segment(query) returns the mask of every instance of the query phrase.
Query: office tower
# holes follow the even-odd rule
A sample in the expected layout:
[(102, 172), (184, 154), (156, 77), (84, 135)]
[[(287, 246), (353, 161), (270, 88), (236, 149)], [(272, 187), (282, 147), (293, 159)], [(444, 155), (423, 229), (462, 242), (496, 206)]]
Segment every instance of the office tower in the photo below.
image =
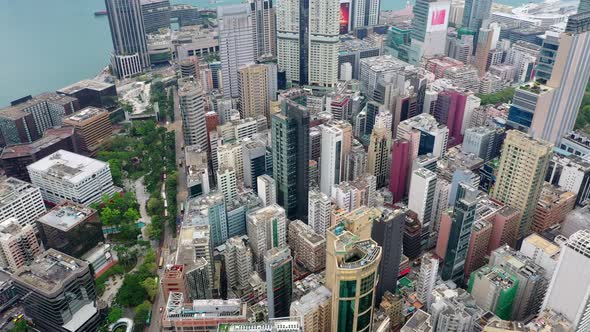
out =
[(239, 184), (244, 182), (244, 169), (243, 150), (241, 142), (234, 142), (232, 143), (226, 143), (222, 144), (217, 147), (217, 156), (218, 170), (224, 168), (231, 168), (235, 172), (235, 176)]
[(583, 51), (590, 47), (590, 12), (569, 16), (565, 32), (561, 33), (553, 71), (546, 85), (555, 90), (551, 104), (536, 110), (532, 120), (531, 132), (532, 136), (557, 144), (565, 134), (573, 129), (585, 90), (585, 84), (590, 78), (590, 53)]
[(338, 123), (330, 123), (328, 124), (319, 126), (322, 132), (321, 147), (321, 152), (320, 187), (321, 191), (327, 195), (331, 195), (332, 186), (336, 184), (340, 183), (342, 174), (344, 169), (344, 162), (350, 149), (351, 139), (351, 128), (349, 124), (346, 134)]
[(178, 238), (178, 243), (175, 260), (175, 264), (184, 266), (187, 293), (191, 299), (211, 298), (212, 293), (211, 290), (214, 284), (214, 274), (213, 253), (210, 229), (210, 225), (199, 219), (200, 216), (193, 212), (189, 214), (185, 214), (185, 223), (180, 231)]
[(485, 161), (487, 161), (495, 157), (494, 152), (494, 145), (496, 138), (496, 130), (491, 127), (473, 127), (465, 130), (465, 134), (462, 146), (462, 150), (467, 153), (472, 153)]
[(463, 139), (463, 120), (468, 110), (466, 110), (468, 95), (464, 92), (453, 90), (446, 90), (439, 93), (435, 108), (433, 114), (438, 123), (445, 124), (449, 131), (449, 145), (452, 146), (462, 143)]
[(564, 220), (566, 215), (574, 208), (576, 200), (576, 196), (573, 192), (566, 191), (547, 183), (544, 183), (535, 211), (533, 221), (531, 225), (531, 230), (534, 232), (541, 233), (555, 225), (562, 223)]
[(293, 260), (291, 256), (291, 251), (288, 247), (282, 248), (274, 247), (266, 252), (264, 256), (266, 274), (267, 292), (268, 312), (269, 318), (289, 317), (289, 312), (292, 298), (293, 280)]
[(35, 226), (37, 218), (46, 212), (46, 210), (41, 193), (40, 189), (31, 185), (31, 184), (15, 178), (5, 178), (0, 180), (0, 220), (5, 220), (12, 217), (15, 217), (21, 227), (28, 225)]
[(368, 164), (367, 162), (368, 173), (376, 177), (377, 179), (377, 188), (380, 188), (386, 185), (389, 176), (390, 166), (390, 158), (392, 142), (392, 133), (390, 127), (387, 127), (385, 123), (378, 121), (375, 125), (371, 134), (368, 150)]
[(432, 294), (436, 281), (438, 277), (439, 260), (430, 253), (425, 253), (421, 258), (421, 262), (416, 288), (416, 295), (419, 301), (421, 302), (428, 308), (432, 302)]
[(221, 192), (226, 201), (230, 201), (236, 198), (238, 194), (237, 189), (237, 184), (236, 173), (233, 168), (229, 167), (222, 166), (217, 170), (216, 175), (217, 182), (219, 191)]
[(441, 274), (443, 280), (451, 280), (459, 284), (463, 283), (464, 268), (467, 255), (472, 228), (475, 218), (475, 211), (477, 204), (478, 189), (465, 184), (460, 184), (456, 202), (451, 216), (452, 220), (450, 232)]
[(43, 249), (39, 245), (36, 235), (35, 229), (30, 225), (21, 226), (16, 218), (12, 217), (0, 222), (0, 267), (7, 269), (10, 271), (14, 271), (23, 266), (28, 265), (33, 262), (34, 258), (41, 253)]
[(239, 289), (246, 288), (248, 284), (248, 279), (253, 270), (253, 256), (250, 247), (241, 238), (236, 236), (228, 239), (225, 244), (226, 245), (226, 249), (224, 253), (225, 263), (225, 268), (228, 284), (228, 288), (235, 289)]
[(147, 47), (146, 34), (140, 0), (105, 0), (114, 52), (112, 56), (111, 65), (113, 72), (120, 78), (126, 78), (140, 73), (145, 69), (150, 67), (150, 60)]
[(268, 118), (270, 117), (270, 97), (268, 91), (267, 66), (260, 64), (248, 64), (240, 67), (238, 71), (238, 81), (239, 101), (238, 105), (241, 117), (244, 119), (250, 117), (255, 118), (261, 116)]
[(100, 202), (103, 195), (112, 195), (115, 191), (109, 165), (103, 162), (67, 151), (60, 150), (28, 166), (27, 167), (32, 184), (40, 188), (44, 200), (56, 204), (69, 200), (73, 202), (87, 206), (91, 204)]
[(74, 331), (78, 332), (98, 330), (103, 318), (101, 311), (105, 309), (99, 306), (94, 283), (94, 274), (87, 262), (61, 253), (53, 249), (49, 249), (37, 258), (34, 265), (19, 267), (11, 276), (13, 282), (18, 294), (20, 295), (26, 316), (32, 320), (37, 329), (44, 331)]
[(371, 330), (373, 318), (373, 308), (378, 278), (378, 274), (382, 253), (382, 249), (374, 240), (370, 239), (371, 225), (373, 221), (373, 217), (367, 216), (363, 218), (354, 218), (346, 219), (345, 222), (334, 225), (327, 230), (326, 282), (325, 286), (332, 291), (331, 316), (332, 330), (353, 332)]
[[(479, 185), (479, 175), (473, 172), (467, 168), (457, 168), (452, 174), (451, 184), (450, 188), (449, 197), (449, 205), (453, 206), (455, 203), (460, 184), (463, 183), (468, 184), (477, 189)], [(440, 172), (442, 173), (445, 171), (442, 167), (439, 167), (444, 170)]]
[(291, 249), (294, 260), (298, 262), (308, 270), (313, 273), (321, 271), (325, 268), (325, 262), (326, 240), (323, 234), (316, 233), (312, 227), (299, 220), (290, 221), (288, 228), (288, 242)]
[[(344, 16), (347, 20), (350, 20), (351, 30), (363, 27), (371, 27), (379, 24), (379, 17), (381, 0), (356, 0), (349, 3), (345, 2), (340, 2), (340, 17)], [(350, 8), (352, 4), (352, 10)]]
[(547, 84), (547, 83), (551, 77), (552, 73), (555, 63), (557, 54), (559, 49), (560, 33), (555, 31), (549, 31), (545, 32), (545, 37), (541, 46), (537, 65), (535, 69), (535, 80), (543, 84)]
[(521, 245), (520, 252), (531, 259), (536, 264), (542, 267), (545, 272), (545, 277), (547, 280), (551, 280), (554, 272), (557, 265), (560, 252), (560, 246), (555, 243), (550, 241), (535, 233), (533, 233), (524, 239)]
[(194, 56), (189, 57), (179, 61), (179, 73), (180, 78), (185, 78), (192, 77), (199, 81), (200, 79), (200, 61), (198, 57)]
[(491, 311), (501, 319), (506, 320), (511, 320), (512, 309), (519, 285), (519, 281), (514, 274), (499, 266), (489, 267), (491, 266), (484, 266), (471, 274), (469, 281), (468, 288), (469, 293), (474, 297), (478, 306), (485, 310)]
[[(522, 238), (530, 233), (530, 226), (533, 220), (535, 208), (539, 198), (544, 180), (547, 168), (551, 155), (552, 146), (550, 144), (533, 139), (522, 132), (510, 130), (507, 134), (502, 151), (498, 173), (492, 196), (495, 199), (521, 211), (521, 218), (518, 237)], [(526, 163), (521, 162), (527, 159)]]
[(423, 56), (430, 56), (440, 54), (445, 54), (446, 38), (450, 8), (450, 1), (440, 0), (418, 0), (413, 8), (414, 18), (412, 19), (411, 42), (411, 50), (409, 58), (411, 64), (419, 64)]
[(188, 196), (191, 198), (210, 193), (210, 187), (209, 180), (210, 182), (208, 155), (206, 148), (202, 148), (198, 145), (189, 145), (184, 148), (187, 189), (188, 189)]
[(226, 206), (223, 194), (219, 192), (212, 192), (207, 195), (203, 195), (188, 201), (184, 218), (188, 224), (197, 225), (209, 225), (210, 229), (210, 234), (212, 246), (216, 247), (224, 243), (228, 238), (228, 229), (226, 211)]
[(586, 331), (590, 325), (590, 265), (587, 263), (590, 258), (590, 231), (586, 230), (582, 230), (573, 234), (562, 247), (557, 266), (550, 283), (545, 300), (543, 304), (542, 310), (552, 310), (562, 314), (572, 323), (576, 331)]
[(547, 108), (550, 106), (556, 90), (545, 85), (536, 82), (534, 83), (529, 83), (518, 87), (515, 91), (511, 106), (509, 111), (507, 124), (509, 128), (517, 129), (526, 132), (531, 132), (535, 114), (547, 114)]
[(112, 125), (109, 117), (109, 113), (106, 109), (91, 107), (87, 107), (63, 119), (64, 125), (69, 125), (75, 128), (75, 132), (78, 148), (83, 154), (91, 156), (96, 154), (98, 149), (103, 142), (112, 136)]
[(590, 12), (590, 1), (586, 0), (581, 0), (578, 9), (578, 13), (583, 13)]
[(292, 303), (290, 309), (290, 317), (296, 318), (300, 320), (305, 328), (311, 331), (324, 332), (331, 332), (331, 304), (332, 292), (324, 286), (319, 286)]
[(226, 204), (226, 211), (228, 230), (228, 237), (239, 236), (247, 235), (246, 219), (249, 212), (259, 208), (263, 207), (262, 200), (257, 196), (255, 192), (247, 190), (249, 191), (241, 191), (237, 198), (231, 201)]
[(249, 3), (252, 14), (252, 25), (254, 30), (255, 46), (255, 59), (268, 58), (276, 58), (277, 54), (276, 49), (277, 38), (276, 11), (273, 0), (250, 0)]
[(151, 33), (156, 32), (160, 29), (170, 27), (171, 20), (170, 1), (168, 0), (141, 0), (141, 5), (144, 28), (146, 33)]
[(389, 190), (392, 194), (394, 204), (400, 201), (405, 197), (407, 190), (407, 176), (410, 166), (409, 152), (410, 148), (408, 140), (403, 139), (395, 139), (393, 142), (391, 164), (389, 182)]
[(274, 179), (270, 176), (265, 174), (258, 177), (257, 180), (257, 191), (258, 195), (262, 200), (264, 206), (273, 205), (271, 204), (276, 204), (276, 184)]
[(25, 143), (31, 143), (42, 137), (45, 131), (51, 128), (61, 126), (63, 117), (79, 110), (79, 103), (76, 98), (52, 93), (47, 93), (33, 97), (20, 99), (14, 102), (8, 107), (0, 109), (0, 144), (8, 146)]
[(180, 106), (180, 110), (182, 117), (183, 132), (186, 146), (198, 144), (202, 148), (208, 147), (207, 133), (205, 125), (205, 101), (203, 91), (199, 83), (193, 78), (183, 78), (178, 81), (179, 86), (178, 93)]
[(285, 100), (282, 104), (280, 113), (272, 114), (272, 146), (273, 174), (277, 187), (277, 203), (285, 208), (288, 219), (294, 219), (307, 220), (307, 210), (308, 204), (307, 199), (309, 182), (308, 178), (309, 172), (309, 124), (310, 118), (307, 108), (291, 100)]
[(475, 34), (474, 39), (477, 42), (480, 30), (483, 26), (485, 21), (491, 18), (492, 0), (466, 0), (464, 6), (463, 16), (462, 23), (462, 27), (467, 29)]
[(240, 96), (239, 91), (239, 84), (238, 71), (241, 66), (254, 62), (256, 53), (254, 44), (255, 40), (255, 36), (251, 10), (249, 4), (237, 4), (233, 5), (219, 6), (217, 10), (219, 38), (222, 79), (223, 95), (228, 98), (237, 98)]
[(250, 212), (247, 217), (247, 232), (250, 244), (255, 260), (255, 270), (262, 274), (264, 273), (264, 263), (263, 258), (265, 253), (272, 248), (283, 248), (286, 244), (286, 238), (287, 230), (285, 210), (276, 204), (273, 204), (257, 210)]
[(247, 140), (242, 144), (243, 156), (243, 184), (248, 188), (252, 188), (255, 192), (258, 188), (258, 183), (257, 178), (265, 174), (266, 170), (266, 146), (265, 142), (258, 140)]
[(330, 197), (322, 192), (313, 189), (309, 191), (308, 204), (308, 209), (309, 213), (308, 218), (308, 223), (311, 228), (318, 234), (325, 237), (326, 229), (330, 226), (330, 222), (332, 207)]
[(321, 152), (321, 148), (322, 132), (318, 125), (314, 127), (310, 128), (309, 133), (310, 155), (310, 159), (319, 162), (320, 160)]
[(340, 5), (338, 0), (323, 1), (319, 0), (280, 0), (277, 4), (277, 45), (278, 65), (280, 69), (285, 70), (288, 81), (301, 85), (313, 85), (329, 87), (334, 87), (338, 79), (338, 63), (339, 9)]
[(91, 106), (102, 108), (111, 109), (116, 106), (117, 92), (115, 84), (95, 79), (85, 79), (60, 89), (55, 92), (61, 97), (68, 96), (73, 99), (77, 99), (80, 108), (85, 108)]
[(85, 206), (68, 201), (66, 201), (61, 204), (55, 206), (50, 210), (38, 218), (38, 225), (40, 236), (46, 249), (51, 248), (57, 250), (73, 257), (80, 258), (89, 251), (104, 241), (104, 237), (101, 223), (98, 214), (96, 210)]
[(496, 49), (500, 34), (500, 26), (497, 22), (491, 23), (485, 22), (486, 26), (482, 26), (479, 30), (477, 38), (474, 62), (474, 66), (477, 68), (479, 76), (484, 77), (489, 67), (488, 62), (488, 58), (490, 51)]
[(380, 263), (379, 272), (379, 281), (377, 285), (375, 297), (375, 302), (380, 303), (386, 291), (396, 292), (397, 288), (397, 279), (399, 275), (400, 265), (402, 254), (403, 233), (406, 217), (404, 211), (400, 210), (392, 210), (384, 209), (383, 214), (380, 218), (374, 219), (372, 227), (371, 237), (383, 250), (382, 258)]
[(4, 175), (8, 177), (13, 177), (30, 183), (30, 179), (26, 167), (32, 163), (45, 157), (61, 149), (70, 151), (77, 152), (77, 143), (75, 137), (75, 130), (71, 127), (62, 127), (60, 128), (54, 128), (46, 130), (43, 137), (31, 143), (26, 143), (4, 147), (0, 155), (0, 163), (5, 172)]
[(522, 321), (528, 321), (531, 317), (536, 316), (539, 312), (549, 284), (549, 280), (545, 278), (545, 270), (523, 254), (507, 246), (493, 250), (490, 256), (489, 266), (501, 266), (508, 272), (513, 274), (518, 281), (518, 288), (514, 298), (514, 302), (512, 307), (511, 320)]
[(431, 230), (434, 226), (432, 218), (435, 206), (435, 193), (437, 178), (435, 173), (424, 168), (420, 168), (412, 172), (411, 181), (409, 191), (408, 208), (416, 213), (422, 229), (421, 243), (425, 247), (430, 240)]
[(419, 156), (431, 153), (435, 156), (440, 158), (446, 152), (449, 138), (449, 129), (444, 125), (438, 123), (432, 115), (424, 113), (403, 121), (399, 124), (396, 137), (398, 139), (407, 139), (410, 143), (410, 160), (413, 160)]

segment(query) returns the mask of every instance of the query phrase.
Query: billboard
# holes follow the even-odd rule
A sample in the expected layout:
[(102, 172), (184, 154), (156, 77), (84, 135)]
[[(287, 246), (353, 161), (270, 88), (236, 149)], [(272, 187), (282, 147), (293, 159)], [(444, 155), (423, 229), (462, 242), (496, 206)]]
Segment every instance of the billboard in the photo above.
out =
[(430, 6), (426, 32), (447, 31), (450, 8), (450, 3), (446, 2), (439, 2), (437, 3), (431, 3)]
[(340, 34), (346, 34), (349, 32), (350, 18), (350, 2), (343, 2), (341, 3), (340, 4), (340, 11), (339, 30)]

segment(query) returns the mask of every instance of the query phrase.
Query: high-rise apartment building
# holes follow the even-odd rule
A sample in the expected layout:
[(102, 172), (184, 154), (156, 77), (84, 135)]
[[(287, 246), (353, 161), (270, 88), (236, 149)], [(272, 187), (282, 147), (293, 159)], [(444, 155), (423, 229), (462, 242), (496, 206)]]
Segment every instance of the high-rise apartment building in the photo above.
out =
[(0, 179), (0, 220), (5, 220), (14, 217), (22, 227), (29, 225), (35, 226), (37, 218), (46, 212), (46, 210), (40, 190), (29, 183), (23, 181), (15, 178)]
[(320, 177), (320, 188), (322, 192), (329, 196), (331, 195), (331, 191), (333, 186), (343, 181), (345, 161), (351, 149), (352, 139), (352, 128), (350, 124), (342, 121), (336, 121), (323, 125), (319, 126), (322, 132), (321, 137), (321, 153), (320, 158), (321, 162)]
[(270, 117), (270, 97), (268, 91), (268, 85), (269, 83), (267, 79), (268, 74), (268, 70), (267, 66), (260, 64), (249, 64), (241, 66), (238, 70), (238, 84), (239, 98), (238, 107), (242, 118), (245, 119), (250, 117), (255, 118), (262, 116), (266, 117), (268, 120)]
[(229, 234), (226, 211), (226, 206), (224, 196), (221, 192), (211, 192), (208, 194), (197, 197), (188, 201), (185, 212), (185, 219), (187, 224), (198, 225), (209, 225), (210, 231), (211, 243), (214, 248), (222, 244), (229, 238), (228, 234)]
[(460, 184), (454, 208), (452, 212), (452, 222), (447, 246), (442, 268), (442, 276), (443, 280), (452, 280), (460, 285), (463, 281), (465, 261), (467, 257), (470, 238), (472, 230), (472, 226), (475, 220), (475, 215), (477, 203), (477, 196), (479, 191), (475, 188), (465, 184)]
[(478, 306), (485, 310), (490, 311), (503, 320), (510, 320), (512, 315), (512, 310), (519, 285), (519, 281), (515, 275), (501, 266), (484, 266), (471, 274), (468, 286), (468, 290), (475, 299)]
[(250, 247), (246, 244), (242, 238), (236, 236), (228, 239), (225, 244), (226, 245), (226, 249), (224, 253), (225, 263), (225, 269), (229, 288), (238, 289), (247, 287), (248, 283), (248, 279), (253, 270), (253, 256)]
[(112, 135), (112, 126), (108, 110), (94, 107), (88, 107), (79, 111), (64, 119), (63, 123), (74, 127), (79, 150), (86, 155), (95, 155), (101, 144)]
[(403, 229), (405, 224), (406, 218), (405, 212), (401, 210), (394, 210), (384, 209), (381, 217), (373, 220), (372, 231), (371, 237), (383, 250), (382, 258), (380, 263), (379, 272), (379, 282), (376, 289), (375, 299), (376, 303), (380, 303), (386, 291), (395, 291), (397, 288), (397, 279), (399, 275), (400, 265), (402, 257)]
[(322, 192), (313, 189), (309, 191), (308, 202), (308, 225), (313, 228), (316, 233), (322, 236), (325, 236), (326, 230), (330, 225), (331, 220), (332, 204), (330, 197)]
[(582, 230), (573, 234), (568, 240), (562, 248), (556, 269), (551, 280), (543, 306), (542, 310), (552, 310), (565, 316), (573, 325), (576, 332), (587, 331), (590, 327), (590, 264), (588, 264), (590, 257), (590, 231), (586, 230)]
[(327, 231), (326, 287), (332, 291), (331, 316), (332, 331), (367, 331), (372, 328), (373, 314), (373, 308), (378, 280), (379, 265), (382, 257), (382, 248), (374, 241), (370, 239), (372, 218), (345, 218), (345, 222), (330, 227)]
[(26, 314), (34, 323), (36, 328), (44, 331), (77, 332), (98, 330), (103, 318), (101, 312), (107, 308), (101, 308), (97, 298), (94, 281), (94, 274), (87, 262), (64, 254), (53, 249), (49, 250), (37, 257), (34, 264), (18, 268), (11, 276), (13, 282), (21, 299)]
[(340, 4), (338, 0), (278, 0), (277, 5), (277, 45), (278, 67), (286, 72), (287, 80), (300, 85), (312, 85), (332, 87), (338, 82), (338, 58), (339, 22)]
[(545, 272), (545, 277), (547, 280), (551, 280), (557, 264), (560, 253), (560, 246), (553, 242), (548, 240), (537, 234), (534, 233), (524, 239), (521, 245), (520, 252), (528, 257), (536, 264), (542, 267)]
[(16, 218), (12, 217), (0, 222), (0, 267), (13, 271), (21, 267), (32, 263), (36, 256), (41, 254), (42, 250), (37, 239), (35, 229), (30, 225), (21, 226)]
[(277, 188), (277, 203), (285, 208), (288, 219), (299, 219), (307, 222), (309, 176), (309, 124), (310, 118), (307, 107), (298, 104), (292, 100), (285, 100), (282, 104), (280, 113), (272, 114), (272, 137), (273, 175)]
[(557, 144), (565, 134), (573, 129), (586, 87), (583, 82), (587, 82), (590, 78), (590, 53), (583, 51), (590, 47), (590, 12), (569, 16), (566, 31), (560, 34), (559, 44), (551, 77), (547, 82), (548, 87), (555, 89), (551, 104), (536, 110), (532, 120), (531, 136)]
[(310, 331), (323, 332), (331, 332), (331, 301), (332, 295), (329, 289), (324, 286), (316, 288), (304, 295), (299, 300), (292, 302), (290, 310), (290, 317), (297, 318), (302, 322), (304, 327)]
[(341, 15), (347, 15), (342, 13), (345, 8), (351, 11), (346, 13), (350, 16), (346, 17), (351, 21), (351, 29), (374, 26), (379, 24), (379, 17), (381, 5), (381, 0), (354, 0), (356, 1), (345, 2), (341, 2), (340, 9)]
[(180, 78), (178, 84), (178, 93), (180, 106), (180, 110), (182, 117), (183, 132), (186, 146), (198, 144), (202, 148), (206, 148), (208, 144), (207, 132), (205, 124), (205, 102), (204, 93), (200, 84), (193, 78)]
[(425, 253), (421, 258), (421, 263), (417, 282), (416, 287), (416, 295), (418, 299), (428, 308), (432, 302), (432, 294), (436, 282), (438, 277), (439, 260), (430, 253)]
[(257, 191), (258, 195), (262, 200), (264, 206), (273, 205), (271, 204), (276, 204), (276, 183), (274, 179), (270, 176), (265, 174), (258, 177), (256, 181), (257, 181)]
[(32, 184), (40, 188), (44, 200), (55, 204), (59, 204), (67, 200), (87, 206), (93, 203), (98, 203), (103, 195), (112, 195), (115, 191), (110, 169), (107, 163), (63, 150), (60, 150), (32, 164), (27, 167)]
[(576, 196), (573, 192), (566, 191), (547, 183), (544, 183), (536, 208), (531, 228), (533, 232), (541, 233), (554, 225), (559, 224), (564, 221), (566, 215), (574, 208), (576, 200)]
[(211, 298), (214, 276), (214, 272), (213, 253), (211, 237), (210, 226), (196, 216), (196, 218), (191, 218), (194, 214), (184, 216), (186, 221), (178, 237), (178, 246), (175, 259), (175, 264), (184, 266), (185, 283), (187, 295), (192, 299), (198, 299)]
[(266, 274), (268, 313), (269, 318), (274, 318), (289, 317), (290, 308), (292, 299), (293, 285), (293, 260), (291, 256), (291, 250), (287, 247), (280, 248), (274, 247), (267, 251), (264, 256)]
[(217, 9), (219, 40), (219, 46), (220, 50), (219, 55), (221, 60), (222, 84), (224, 96), (230, 98), (237, 98), (240, 96), (239, 91), (239, 83), (238, 72), (241, 66), (254, 62), (255, 58), (255, 36), (251, 9), (249, 4), (236, 4), (232, 5), (219, 6)]
[(449, 139), (449, 129), (444, 124), (439, 124), (431, 114), (423, 113), (401, 122), (398, 127), (396, 137), (398, 139), (406, 139), (410, 144), (409, 155), (410, 160), (414, 160), (419, 156), (431, 153), (432, 155), (441, 158), (446, 151)]
[(150, 60), (148, 52), (144, 22), (140, 0), (105, 0), (114, 52), (112, 57), (111, 64), (113, 70), (119, 78), (126, 78), (137, 74), (150, 67)]
[(502, 151), (498, 173), (492, 197), (497, 200), (521, 211), (521, 219), (519, 227), (519, 238), (526, 236), (530, 233), (530, 227), (533, 220), (536, 207), (541, 191), (549, 161), (551, 157), (552, 145), (545, 142), (538, 141), (519, 131), (509, 130), (507, 134)]
[(474, 65), (477, 69), (480, 77), (484, 77), (489, 67), (488, 56), (489, 58), (490, 51), (496, 49), (500, 34), (500, 25), (495, 22), (491, 23), (485, 22), (487, 26), (482, 26), (479, 30), (477, 38), (474, 62)]
[(262, 274), (264, 273), (264, 256), (267, 251), (273, 248), (283, 248), (286, 244), (287, 230), (285, 209), (275, 204), (250, 212), (247, 217), (247, 230), (249, 241), (255, 260), (255, 269)]
[(276, 36), (277, 32), (276, 21), (276, 2), (272, 0), (250, 0), (249, 3), (252, 14), (255, 43), (255, 56), (258, 60), (266, 58), (276, 58), (277, 55), (276, 46), (277, 41)]
[(294, 220), (289, 223), (288, 230), (288, 242), (291, 249), (294, 260), (298, 262), (311, 272), (314, 273), (321, 271), (325, 268), (325, 264), (326, 240), (324, 234), (321, 235), (315, 232), (313, 228), (299, 220)]
[(390, 161), (392, 142), (392, 133), (390, 128), (386, 126), (386, 124), (378, 120), (370, 136), (370, 141), (368, 149), (368, 161), (367, 163), (368, 173), (376, 177), (377, 181), (377, 188), (380, 188), (386, 185), (390, 174)]
[(231, 201), (236, 198), (238, 194), (237, 189), (237, 182), (236, 173), (233, 168), (223, 166), (218, 169), (216, 173), (216, 177), (218, 188), (227, 202)]

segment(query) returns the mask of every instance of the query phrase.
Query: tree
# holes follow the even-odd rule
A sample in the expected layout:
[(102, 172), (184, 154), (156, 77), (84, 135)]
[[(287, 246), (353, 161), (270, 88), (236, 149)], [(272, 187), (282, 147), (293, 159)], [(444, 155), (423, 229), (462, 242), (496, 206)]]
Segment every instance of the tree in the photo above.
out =
[(148, 315), (151, 310), (151, 303), (148, 301), (144, 301), (144, 302), (140, 304), (134, 309), (135, 314), (134, 321), (134, 325), (139, 329), (137, 330), (142, 331), (145, 326)]
[(490, 104), (495, 105), (501, 103), (507, 103), (511, 101), (514, 95), (515, 88), (510, 87), (503, 90), (490, 94), (480, 94), (476, 95), (481, 99), (481, 105), (486, 105)]
[(109, 324), (111, 324), (123, 317), (123, 309), (119, 307), (111, 307), (109, 310), (107, 317), (107, 320)]
[(26, 321), (22, 319), (16, 322), (14, 328), (10, 331), (13, 332), (23, 332), (30, 331), (30, 329)]
[(135, 223), (140, 217), (140, 215), (137, 210), (130, 208), (128, 208), (124, 214), (123, 217), (123, 221), (126, 223), (130, 223), (128, 224)]
[(153, 197), (148, 200), (147, 205), (147, 211), (149, 215), (161, 215), (164, 210), (164, 206), (163, 201), (157, 198)]
[(100, 218), (102, 222), (102, 224), (107, 226), (119, 224), (120, 222), (120, 211), (115, 209), (114, 210), (107, 206), (102, 209), (99, 213)]
[(137, 273), (126, 274), (123, 283), (117, 294), (116, 299), (117, 303), (129, 307), (133, 307), (137, 306), (147, 299), (148, 295), (144, 287), (140, 286), (144, 278)]
[(147, 292), (150, 302), (153, 302), (155, 297), (158, 292), (158, 285), (156, 282), (155, 278), (146, 278), (141, 284)]

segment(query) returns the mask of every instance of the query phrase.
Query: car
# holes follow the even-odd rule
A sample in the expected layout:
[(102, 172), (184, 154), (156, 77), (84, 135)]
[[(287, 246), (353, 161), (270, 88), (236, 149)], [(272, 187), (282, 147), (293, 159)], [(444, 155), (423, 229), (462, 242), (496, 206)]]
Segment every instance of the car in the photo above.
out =
[(163, 307), (160, 307), (159, 310), (160, 314), (163, 310)]

